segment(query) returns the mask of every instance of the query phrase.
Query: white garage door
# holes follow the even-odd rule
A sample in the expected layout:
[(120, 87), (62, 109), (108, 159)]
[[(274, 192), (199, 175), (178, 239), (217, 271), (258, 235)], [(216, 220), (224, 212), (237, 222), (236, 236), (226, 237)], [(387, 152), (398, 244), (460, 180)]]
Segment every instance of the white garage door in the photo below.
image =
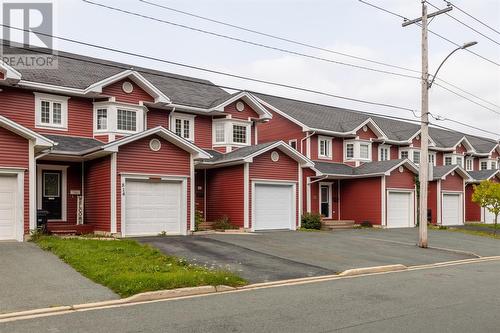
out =
[(16, 239), (16, 221), (17, 199), (17, 176), (0, 176), (0, 240), (12, 240)]
[(463, 225), (463, 217), (462, 219), (463, 212), (461, 198), (461, 194), (443, 194), (442, 205), (442, 225)]
[[(484, 209), (484, 223), (494, 223), (495, 219), (495, 215), (486, 208), (481, 208)], [(499, 218), (500, 220), (500, 217)]]
[(295, 198), (293, 185), (255, 184), (255, 209), (254, 230), (292, 229), (295, 222), (295, 213), (294, 202)]
[(414, 206), (413, 197), (412, 193), (408, 192), (388, 192), (387, 203), (387, 228), (395, 228), (414, 227)]
[(182, 182), (159, 182), (137, 181), (127, 181), (126, 186), (126, 213), (125, 217), (126, 221), (125, 230), (126, 236), (149, 235), (156, 235), (162, 232), (173, 234), (181, 234), (181, 219), (183, 206), (182, 203)]

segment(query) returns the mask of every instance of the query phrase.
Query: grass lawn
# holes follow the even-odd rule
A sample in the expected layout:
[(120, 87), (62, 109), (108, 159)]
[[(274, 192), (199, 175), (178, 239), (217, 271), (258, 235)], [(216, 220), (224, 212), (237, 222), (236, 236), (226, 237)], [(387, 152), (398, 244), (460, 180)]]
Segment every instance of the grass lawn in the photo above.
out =
[(67, 238), (68, 239), (52, 236), (43, 236), (34, 241), (43, 249), (52, 252), (83, 275), (95, 282), (104, 285), (123, 297), (148, 291), (207, 285), (217, 285), (240, 286), (246, 283), (243, 279), (230, 272), (210, 270), (206, 268), (190, 264), (179, 258), (164, 255), (158, 250), (146, 245), (142, 245), (132, 240), (102, 240)]
[(443, 227), (429, 226), (429, 228), (435, 230), (439, 230), (453, 232), (459, 232), (472, 235), (486, 237), (497, 239), (500, 239), (500, 231), (499, 233), (498, 231), (496, 235), (493, 234), (493, 226), (491, 231), (485, 231), (469, 229), (465, 228)]
[[(475, 223), (470, 225), (475, 226), (486, 227), (488, 228), (495, 229), (495, 225), (493, 224), (477, 223), (477, 224)], [(500, 222), (499, 222), (496, 227), (497, 230), (500, 230)]]

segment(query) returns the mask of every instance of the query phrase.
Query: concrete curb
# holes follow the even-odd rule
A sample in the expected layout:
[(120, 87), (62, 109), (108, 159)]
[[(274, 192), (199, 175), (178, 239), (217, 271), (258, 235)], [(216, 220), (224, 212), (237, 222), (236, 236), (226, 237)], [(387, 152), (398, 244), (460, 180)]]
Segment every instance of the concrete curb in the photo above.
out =
[(216, 287), (212, 286), (202, 286), (198, 287), (193, 287), (183, 288), (168, 290), (164, 290), (149, 292), (142, 293), (134, 295), (125, 299), (127, 303), (144, 302), (153, 300), (166, 299), (178, 297), (190, 296), (197, 295), (213, 293), (217, 292)]
[(400, 264), (396, 264), (394, 265), (377, 266), (361, 268), (351, 269), (346, 270), (340, 273), (339, 276), (352, 276), (368, 274), (375, 273), (389, 272), (407, 270), (408, 268), (407, 266)]
[(60, 306), (56, 307), (45, 308), (30, 310), (15, 312), (10, 313), (0, 314), (0, 320), (5, 319), (13, 318), (16, 317), (29, 316), (43, 314), (61, 312), (67, 311), (71, 311), (73, 307), (69, 306)]

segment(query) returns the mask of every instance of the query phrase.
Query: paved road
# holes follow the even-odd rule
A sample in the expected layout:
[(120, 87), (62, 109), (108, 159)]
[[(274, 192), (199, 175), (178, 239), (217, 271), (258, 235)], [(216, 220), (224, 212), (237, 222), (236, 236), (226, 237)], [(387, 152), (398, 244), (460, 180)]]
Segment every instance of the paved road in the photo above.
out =
[[(32, 243), (6, 242), (0, 242), (0, 313), (10, 312), (63, 305), (70, 305), (118, 298), (120, 297), (108, 289), (89, 280), (81, 275), (54, 255), (41, 249)], [(0, 332), (3, 332), (0, 326)]]
[(369, 276), (303, 285), (281, 287), (163, 302), (100, 310), (0, 324), (1, 333), (20, 332), (27, 333), (62, 332), (249, 332), (399, 332), (497, 332), (500, 326), (500, 298), (498, 294), (498, 278), (500, 274), (500, 261), (438, 268)]
[[(369, 229), (332, 232), (273, 232), (250, 234), (219, 234), (185, 237), (145, 237), (137, 240), (153, 245), (165, 253), (185, 258), (199, 264), (229, 269), (239, 274), (250, 282), (261, 282), (337, 273), (352, 268), (396, 264), (402, 264), (410, 266), (471, 258), (471, 255), (434, 249), (421, 249), (415, 246), (418, 229), (393, 229), (387, 230)], [(474, 252), (480, 255), (500, 255), (500, 241), (492, 239), (446, 231), (430, 231), (430, 245), (446, 248)]]

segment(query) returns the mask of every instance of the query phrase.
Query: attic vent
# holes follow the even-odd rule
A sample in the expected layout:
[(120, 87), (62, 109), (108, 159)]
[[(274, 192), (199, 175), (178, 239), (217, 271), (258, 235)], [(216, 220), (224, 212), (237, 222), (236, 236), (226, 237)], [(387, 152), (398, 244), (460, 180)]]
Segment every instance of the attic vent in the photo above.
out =
[(127, 81), (122, 84), (122, 89), (125, 93), (129, 94), (133, 92), (134, 88), (132, 84), (133, 83), (131, 83)]
[(400, 173), (403, 173), (404, 171), (404, 167), (402, 166), (401, 165), (398, 169)]
[(363, 126), (362, 130), (365, 132), (367, 132), (368, 128), (366, 125), (364, 126)]
[(240, 112), (242, 112), (244, 109), (244, 103), (240, 101), (236, 103), (236, 110)]
[(158, 139), (154, 138), (155, 139), (151, 139), (149, 145), (151, 150), (154, 151), (159, 151), (161, 148), (161, 143)]
[(420, 136), (418, 134), (416, 137), (416, 140), (420, 140)]
[(271, 154), (271, 160), (274, 162), (278, 162), (280, 157), (278, 152), (274, 151)]

